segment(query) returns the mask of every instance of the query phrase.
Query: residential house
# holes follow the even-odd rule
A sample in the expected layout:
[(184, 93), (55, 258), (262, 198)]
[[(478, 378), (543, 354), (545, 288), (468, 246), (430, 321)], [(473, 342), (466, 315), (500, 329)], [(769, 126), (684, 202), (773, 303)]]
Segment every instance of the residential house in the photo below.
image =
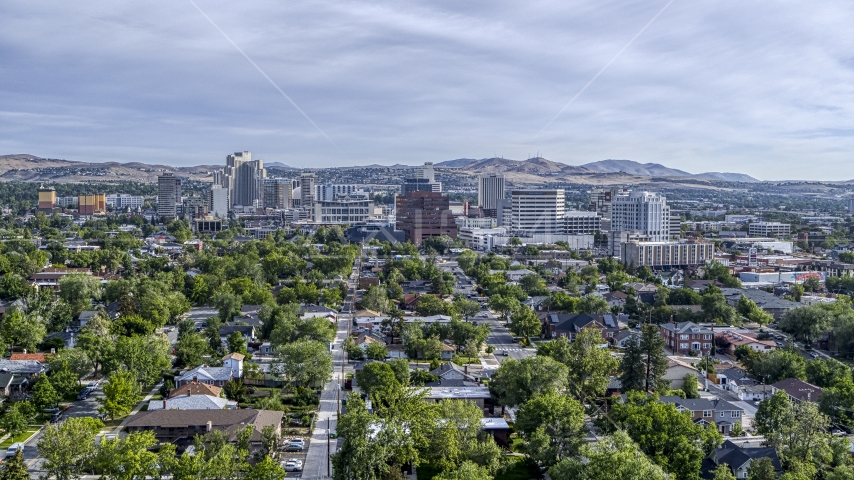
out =
[(12, 360), (0, 359), (0, 373), (8, 373), (17, 374), (26, 377), (33, 377), (45, 371), (43, 363), (36, 360)]
[(365, 331), (356, 336), (354, 340), (355, 345), (359, 346), (362, 350), (366, 352), (369, 344), (378, 344), (384, 347), (386, 346), (386, 342), (384, 338), (377, 334), (372, 331)]
[(730, 306), (736, 306), (742, 295), (755, 302), (758, 306), (778, 320), (789, 310), (802, 306), (801, 304), (776, 296), (772, 293), (757, 289), (722, 288), (721, 290), (727, 301)]
[(84, 327), (89, 321), (96, 317), (100, 313), (96, 310), (85, 310), (87, 311), (82, 311), (78, 317), (77, 323), (77, 327), (80, 328)]
[(439, 377), (438, 381), (429, 383), (424, 386), (428, 387), (472, 387), (479, 386), (478, 379), (468, 373), (468, 365), (461, 367), (451, 362), (444, 362), (437, 368), (429, 372)]
[(781, 463), (775, 447), (759, 447), (749, 448), (738, 445), (729, 440), (725, 440), (721, 446), (713, 451), (703, 462), (702, 467), (701, 478), (710, 480), (715, 478), (714, 471), (718, 465), (724, 464), (728, 465), (735, 478), (740, 479), (748, 478), (750, 465), (755, 460), (762, 458), (769, 458), (774, 469), (777, 475), (783, 474)]
[(75, 333), (70, 331), (67, 327), (66, 331), (54, 332), (48, 334), (44, 337), (43, 342), (46, 342), (52, 339), (56, 338), (60, 339), (63, 343), (65, 348), (71, 349), (75, 347)]
[(17, 393), (21, 393), (29, 386), (29, 379), (24, 376), (11, 373), (0, 373), (0, 396), (7, 397)]
[(626, 348), (627, 343), (631, 338), (635, 338), (640, 339), (640, 332), (631, 330), (626, 330), (624, 329), (614, 334), (614, 336), (610, 339), (613, 347), (620, 349)]
[(235, 332), (240, 333), (245, 342), (248, 342), (255, 338), (256, 334), (255, 326), (250, 325), (227, 325), (219, 327), (219, 335), (223, 345), (227, 345), (227, 338)]
[(723, 389), (732, 391), (738, 394), (742, 388), (752, 386), (756, 384), (755, 380), (749, 377), (747, 372), (743, 369), (736, 367), (732, 367), (719, 371), (715, 375), (716, 380), (715, 383), (723, 388)]
[(666, 380), (670, 382), (670, 387), (674, 389), (681, 389), (684, 384), (686, 375), (693, 375), (699, 379), (701, 375), (698, 369), (689, 364), (675, 358), (669, 356), (668, 361), (668, 367), (662, 379)]
[(773, 386), (762, 384), (755, 384), (753, 385), (740, 386), (738, 391), (739, 397), (742, 401), (761, 401), (771, 397), (773, 394)]
[(222, 388), (220, 387), (209, 384), (196, 381), (192, 381), (177, 388), (171, 389), (167, 397), (170, 398), (178, 396), (195, 395), (208, 395), (216, 397), (221, 396)]
[(47, 358), (47, 354), (43, 353), (26, 353), (26, 351), (23, 353), (12, 353), (8, 359), (14, 361), (23, 360), (33, 360), (45, 364)]
[(141, 412), (131, 417), (126, 426), (127, 432), (153, 431), (157, 439), (162, 442), (173, 442), (180, 439), (191, 439), (198, 435), (202, 435), (215, 430), (225, 432), (229, 442), (235, 442), (238, 432), (247, 427), (252, 427), (252, 433), (249, 439), (253, 449), (261, 449), (261, 431), (266, 426), (273, 426), (277, 434), (281, 434), (281, 427), (283, 412), (279, 411), (248, 409), (218, 410), (159, 410)]
[(621, 308), (625, 306), (628, 295), (620, 291), (616, 291), (607, 293), (602, 296), (608, 303), (612, 308), (617, 307)]
[(742, 409), (724, 400), (718, 399), (708, 399), (704, 398), (696, 399), (684, 399), (674, 396), (663, 396), (659, 398), (662, 402), (675, 405), (676, 409), (681, 412), (690, 412), (691, 416), (695, 423), (704, 425), (709, 425), (714, 424), (720, 433), (725, 434), (729, 434), (735, 424), (741, 422), (744, 413)]
[(758, 340), (754, 337), (741, 333), (727, 331), (721, 333), (716, 336), (716, 341), (718, 345), (724, 345), (728, 344), (727, 353), (734, 356), (736, 348), (742, 346), (746, 346), (759, 353), (767, 353), (776, 349), (776, 345), (774, 341), (768, 340)]
[(517, 270), (490, 270), (489, 273), (491, 275), (502, 273), (506, 277), (508, 282), (516, 282), (520, 281), (522, 277), (533, 274), (536, 275), (536, 273), (530, 270), (524, 269), (519, 269)]
[(149, 402), (148, 411), (159, 410), (213, 410), (236, 409), (238, 406), (237, 402), (233, 401), (217, 396), (198, 394), (189, 394), (180, 396), (174, 396), (161, 400), (153, 400)]
[(337, 322), (338, 315), (338, 311), (322, 305), (307, 305), (300, 308), (299, 317), (304, 320), (310, 318), (314, 318), (319, 317), (326, 318), (333, 322)]
[(576, 335), (586, 328), (594, 328), (600, 330), (603, 340), (607, 342), (621, 330), (623, 319), (619, 316), (611, 314), (570, 314), (548, 313), (543, 315), (544, 327), (549, 337), (553, 338), (566, 337), (570, 342), (574, 340)]
[(202, 383), (222, 387), (230, 380), (242, 377), (244, 355), (237, 353), (231, 353), (223, 358), (223, 367), (211, 367), (204, 365), (195, 368), (183, 373), (174, 379), (177, 387), (181, 387), (192, 382)]
[(465, 400), (473, 402), (482, 409), (487, 409), (492, 410), (493, 407), (490, 393), (488, 387), (479, 386), (474, 387), (424, 387), (426, 392), (425, 400), (429, 402), (440, 402), (444, 400)]
[(705, 290), (711, 285), (720, 288), (724, 286), (716, 280), (686, 280), (683, 287), (694, 290), (696, 292), (701, 292)]
[(771, 385), (772, 389), (772, 395), (780, 390), (784, 391), (793, 401), (799, 402), (804, 401), (813, 402), (817, 402), (823, 392), (822, 388), (794, 378), (789, 378), (777, 382)]
[(692, 322), (683, 322), (679, 323), (667, 323), (660, 325), (660, 331), (666, 345), (674, 354), (681, 355), (700, 354), (707, 355), (712, 351), (714, 331), (705, 327), (702, 327)]
[(500, 446), (505, 447), (509, 446), (510, 427), (506, 420), (502, 418), (481, 418), (481, 426), (483, 430), (493, 436), (496, 443)]

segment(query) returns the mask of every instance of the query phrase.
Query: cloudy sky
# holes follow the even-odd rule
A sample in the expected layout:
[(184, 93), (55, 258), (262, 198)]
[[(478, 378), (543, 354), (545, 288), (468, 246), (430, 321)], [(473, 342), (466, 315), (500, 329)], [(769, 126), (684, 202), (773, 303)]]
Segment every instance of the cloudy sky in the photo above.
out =
[[(498, 156), (521, 159), (536, 155), (575, 165), (608, 158), (660, 163), (690, 171), (738, 171), (764, 179), (854, 179), (854, 1), (669, 1), (446, 0), (228, 1), (182, 0), (136, 2), (8, 0), (0, 7), (0, 152), (87, 161), (143, 161), (177, 165), (220, 164), (230, 151), (251, 150), (254, 157), (303, 167), (407, 163)], [(552, 122), (554, 118), (604, 66), (610, 65)], [(262, 71), (257, 70), (218, 29), (225, 33)], [(630, 44), (631, 39), (660, 12), (659, 16)], [(304, 115), (283, 96), (288, 94)]]

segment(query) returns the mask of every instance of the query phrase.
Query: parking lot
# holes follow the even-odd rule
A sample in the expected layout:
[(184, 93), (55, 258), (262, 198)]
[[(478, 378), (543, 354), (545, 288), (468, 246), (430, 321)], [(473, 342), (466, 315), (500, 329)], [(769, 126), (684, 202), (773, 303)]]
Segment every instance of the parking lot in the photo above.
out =
[[(279, 460), (283, 469), (285, 461), (292, 459), (300, 460), (305, 464), (307, 453), (311, 439), (309, 436), (301, 436), (297, 437), (284, 437), (280, 445)], [(304, 447), (302, 451), (290, 451), (292, 452), (285, 451), (290, 440), (294, 438), (302, 438), (304, 441)], [(302, 478), (302, 472), (286, 472), (286, 478)]]

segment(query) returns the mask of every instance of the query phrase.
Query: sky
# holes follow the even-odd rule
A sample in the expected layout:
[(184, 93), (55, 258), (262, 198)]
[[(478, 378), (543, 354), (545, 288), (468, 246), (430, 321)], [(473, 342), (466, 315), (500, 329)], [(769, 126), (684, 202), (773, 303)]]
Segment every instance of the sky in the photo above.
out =
[(303, 168), (404, 163), (499, 156), (516, 159), (538, 156), (574, 165), (611, 158), (658, 163), (692, 172), (727, 171), (746, 173), (760, 179), (852, 179), (854, 168), (854, 1), (644, 1), (470, 0), (466, 1), (256, 0), (249, 2), (213, 0), (91, 1), (8, 1), (0, 3), (0, 154), (27, 153), (42, 157), (84, 161), (136, 161), (184, 166), (223, 163), (229, 152), (251, 150), (253, 157)]

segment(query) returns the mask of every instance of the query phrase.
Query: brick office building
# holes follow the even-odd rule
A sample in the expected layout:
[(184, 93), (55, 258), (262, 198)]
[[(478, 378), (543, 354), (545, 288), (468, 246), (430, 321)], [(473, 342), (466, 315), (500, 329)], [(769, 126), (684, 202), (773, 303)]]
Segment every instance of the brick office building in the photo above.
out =
[(404, 232), (406, 240), (418, 246), (426, 238), (446, 235), (452, 238), (456, 238), (457, 234), (456, 224), (451, 211), (449, 199), (440, 192), (410, 191), (405, 195), (396, 197), (396, 213), (397, 229)]

